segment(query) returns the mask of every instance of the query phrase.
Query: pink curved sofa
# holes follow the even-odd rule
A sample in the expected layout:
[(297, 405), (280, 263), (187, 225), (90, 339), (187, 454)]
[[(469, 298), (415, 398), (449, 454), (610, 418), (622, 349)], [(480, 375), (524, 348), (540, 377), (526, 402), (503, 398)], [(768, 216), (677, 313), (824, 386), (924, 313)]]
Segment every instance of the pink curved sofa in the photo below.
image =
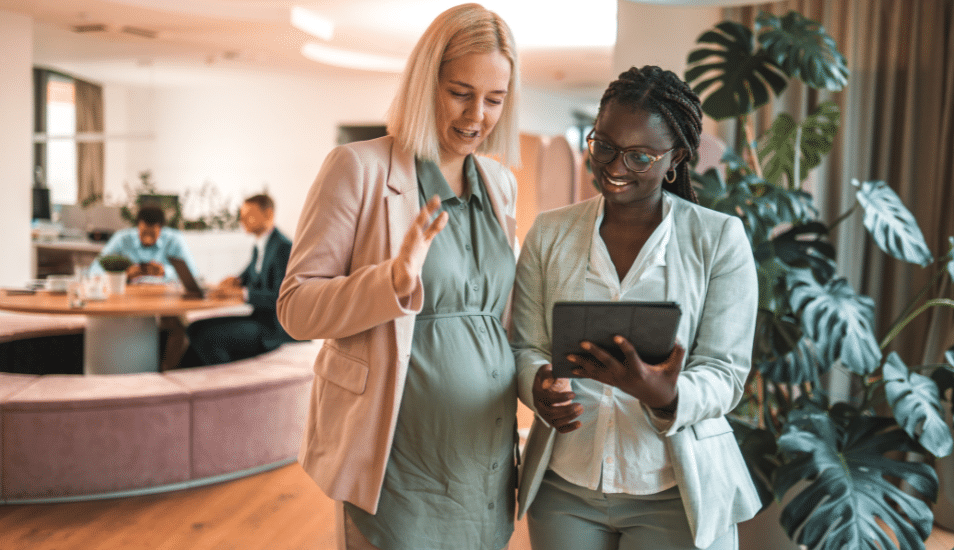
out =
[(322, 341), (288, 343), (274, 351), (255, 358), (222, 365), (157, 373), (118, 375), (19, 375), (0, 373), (0, 503), (44, 502), (114, 497), (179, 489), (236, 478), (287, 464), (296, 458), (305, 420), (312, 376), (312, 363)]

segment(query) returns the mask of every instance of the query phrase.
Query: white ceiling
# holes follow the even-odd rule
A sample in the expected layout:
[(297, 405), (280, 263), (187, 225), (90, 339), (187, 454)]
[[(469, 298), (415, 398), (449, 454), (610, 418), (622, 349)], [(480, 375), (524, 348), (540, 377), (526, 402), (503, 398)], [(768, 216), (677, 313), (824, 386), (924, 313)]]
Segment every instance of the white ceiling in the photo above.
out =
[[(405, 57), (432, 18), (458, 0), (0, 0), (0, 10), (24, 13), (34, 18), (35, 60), (91, 79), (142, 84), (168, 83), (209, 77), (213, 67), (249, 68), (322, 74), (345, 70), (320, 65), (301, 56), (301, 48), (307, 41), (321, 41), (291, 26), (289, 12), (292, 5), (305, 5), (335, 22), (335, 35), (326, 45), (360, 52)], [(530, 41), (532, 47), (521, 47), (521, 74), (525, 84), (540, 90), (590, 97), (599, 93), (612, 76), (612, 59), (616, 28), (616, 0), (527, 0), (486, 0), (481, 3), (500, 13), (514, 29), (518, 45)], [(533, 46), (538, 37), (529, 35), (542, 29), (551, 43), (566, 44), (580, 41), (580, 29), (597, 30), (591, 45)]]

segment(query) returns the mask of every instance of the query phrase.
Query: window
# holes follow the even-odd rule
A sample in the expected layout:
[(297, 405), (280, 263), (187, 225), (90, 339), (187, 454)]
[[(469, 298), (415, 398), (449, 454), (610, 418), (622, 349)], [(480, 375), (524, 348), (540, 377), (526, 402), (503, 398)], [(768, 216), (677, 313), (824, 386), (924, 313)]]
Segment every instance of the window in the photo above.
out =
[(46, 152), (45, 156), (46, 164), (38, 167), (45, 178), (45, 184), (50, 190), (50, 202), (61, 204), (76, 204), (78, 195), (77, 174), (76, 120), (76, 101), (75, 84), (72, 78), (51, 73), (46, 83), (46, 129), (47, 139), (45, 144)]
[(101, 197), (103, 188), (104, 145), (102, 88), (95, 84), (76, 79), (68, 75), (44, 69), (34, 68), (35, 111), (34, 116), (34, 187), (48, 189), (50, 201), (57, 204), (72, 205)]

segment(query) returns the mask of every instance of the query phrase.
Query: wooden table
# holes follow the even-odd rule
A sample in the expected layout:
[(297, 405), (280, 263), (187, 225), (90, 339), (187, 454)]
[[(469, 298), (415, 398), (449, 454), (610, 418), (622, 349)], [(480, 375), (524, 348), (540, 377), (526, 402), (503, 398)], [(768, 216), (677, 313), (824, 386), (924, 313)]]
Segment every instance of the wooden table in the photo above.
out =
[(0, 292), (0, 309), (22, 313), (87, 315), (87, 323), (84, 341), (84, 374), (113, 374), (139, 372), (157, 372), (159, 360), (159, 334), (158, 317), (183, 315), (191, 311), (221, 308), (231, 308), (242, 303), (240, 298), (219, 299), (215, 298), (185, 299), (178, 288), (164, 285), (129, 285), (123, 295), (111, 295), (103, 301), (88, 301), (83, 308), (70, 308), (66, 293), (53, 293), (41, 290), (33, 294), (10, 294), (6, 291)]

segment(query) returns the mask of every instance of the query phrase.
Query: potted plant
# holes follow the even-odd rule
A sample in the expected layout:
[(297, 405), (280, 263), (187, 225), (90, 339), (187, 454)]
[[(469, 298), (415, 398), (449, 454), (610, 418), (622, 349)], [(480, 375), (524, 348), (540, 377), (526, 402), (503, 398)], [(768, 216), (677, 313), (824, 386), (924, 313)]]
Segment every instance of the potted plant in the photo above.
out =
[(106, 273), (111, 294), (123, 294), (125, 291), (126, 275), (126, 269), (131, 266), (133, 262), (128, 258), (121, 254), (107, 254), (99, 257), (98, 261), (100, 265)]
[[(761, 13), (753, 29), (728, 20), (699, 36), (701, 47), (689, 53), (686, 80), (703, 99), (703, 112), (717, 120), (735, 119), (738, 129), (735, 146), (723, 158), (725, 175), (714, 168), (693, 177), (702, 204), (742, 218), (758, 265), (759, 311), (753, 355), (753, 372), (742, 401), (732, 416), (735, 432), (765, 505), (780, 505), (780, 525), (791, 540), (815, 550), (895, 548), (889, 529), (902, 549), (922, 549), (932, 527), (932, 509), (923, 499), (935, 500), (938, 488), (937, 474), (931, 466), (914, 458), (912, 452), (939, 457), (950, 454), (954, 444), (942, 412), (938, 384), (954, 365), (906, 365), (897, 353), (883, 353), (913, 318), (934, 307), (954, 307), (954, 298), (940, 294), (942, 278), (954, 278), (954, 236), (946, 254), (933, 257), (913, 216), (885, 182), (854, 181), (856, 205), (830, 223), (821, 219), (802, 181), (832, 148), (841, 117), (837, 103), (823, 102), (801, 122), (782, 112), (763, 135), (755, 137), (750, 118), (795, 79), (814, 89), (840, 90), (848, 81), (847, 64), (832, 39), (819, 24), (793, 11), (782, 17)], [(894, 324), (881, 337), (875, 336), (873, 299), (855, 292), (846, 279), (836, 276), (835, 250), (826, 235), (859, 209), (865, 213), (863, 222), (877, 246), (889, 256), (935, 270), (935, 275)], [(822, 377), (833, 368), (848, 374), (854, 390), (845, 402), (832, 403), (823, 389)], [(900, 479), (910, 490), (903, 491), (895, 484)], [(927, 375), (932, 368), (941, 374), (933, 379)]]

